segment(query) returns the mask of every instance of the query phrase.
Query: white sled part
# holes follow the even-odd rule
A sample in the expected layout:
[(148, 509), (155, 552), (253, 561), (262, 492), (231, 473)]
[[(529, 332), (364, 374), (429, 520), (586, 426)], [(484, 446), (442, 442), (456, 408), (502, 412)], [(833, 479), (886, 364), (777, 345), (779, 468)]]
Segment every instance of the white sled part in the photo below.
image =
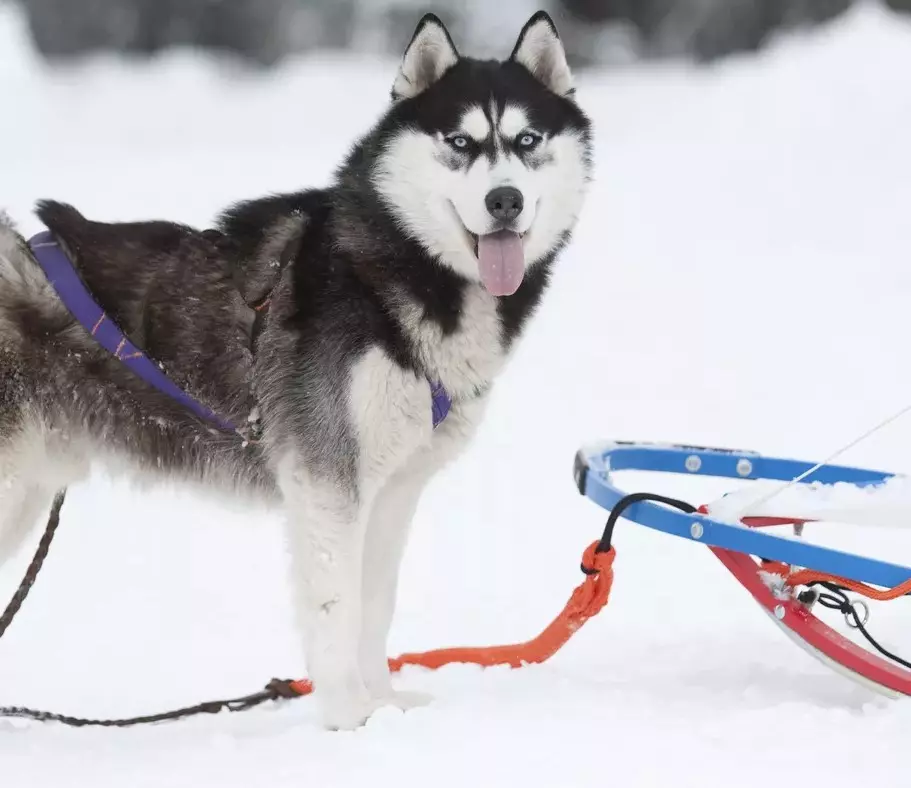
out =
[(898, 528), (911, 527), (911, 480), (906, 477), (894, 477), (879, 484), (862, 487), (845, 483), (826, 485), (816, 483), (795, 485), (784, 489), (768, 500), (762, 499), (781, 486), (780, 482), (758, 482), (751, 486), (739, 489), (708, 505), (710, 517), (729, 523), (738, 523), (743, 517), (762, 516), (827, 521), (875, 527)]
[(766, 608), (761, 606), (763, 610), (769, 617), (788, 637), (794, 643), (811, 656), (833, 671), (875, 693), (893, 700), (904, 698), (904, 694), (870, 679), (850, 669), (836, 661), (801, 638)]

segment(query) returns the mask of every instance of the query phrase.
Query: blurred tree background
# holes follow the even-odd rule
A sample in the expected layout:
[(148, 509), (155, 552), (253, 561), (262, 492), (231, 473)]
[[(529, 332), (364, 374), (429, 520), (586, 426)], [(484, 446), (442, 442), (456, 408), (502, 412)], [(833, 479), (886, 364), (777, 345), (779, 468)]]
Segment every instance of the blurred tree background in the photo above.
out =
[(855, 2), (883, 2), (897, 12), (911, 13), (911, 0), (536, 0), (330, 0), (4, 0), (23, 6), (36, 49), (51, 62), (107, 51), (147, 56), (175, 47), (191, 47), (231, 54), (260, 67), (276, 66), (285, 57), (317, 49), (399, 54), (421, 13), (432, 10), (444, 19), (464, 49), (502, 56), (503, 43), (516, 34), (519, 25), (535, 10), (544, 7), (556, 18), (573, 64), (577, 67), (673, 57), (708, 62), (734, 54), (759, 50), (777, 31), (822, 24), (845, 12)]

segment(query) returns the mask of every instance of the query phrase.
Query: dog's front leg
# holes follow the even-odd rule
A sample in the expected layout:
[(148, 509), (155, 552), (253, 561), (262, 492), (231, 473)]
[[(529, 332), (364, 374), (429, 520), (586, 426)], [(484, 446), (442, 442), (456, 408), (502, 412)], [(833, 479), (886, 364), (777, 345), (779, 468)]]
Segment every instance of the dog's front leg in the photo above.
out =
[(436, 467), (431, 464), (426, 452), (422, 452), (410, 465), (391, 478), (377, 495), (369, 520), (363, 566), (363, 621), (360, 645), (360, 664), (363, 677), (368, 691), (378, 704), (392, 704), (404, 709), (429, 702), (431, 698), (423, 694), (393, 691), (388, 666), (387, 640), (395, 608), (398, 574), (410, 527), (421, 493)]
[(293, 574), (297, 589), (297, 608), (305, 637), (307, 670), (314, 683), (316, 700), (325, 726), (332, 729), (352, 729), (362, 725), (374, 710), (375, 705), (363, 682), (358, 662), (358, 645), (362, 618), (361, 601), (361, 573), (364, 538), (368, 507), (342, 485), (312, 478), (306, 470), (299, 467), (286, 474), (282, 485), (286, 501)]
[(391, 704), (404, 709), (428, 703), (431, 696), (422, 693), (393, 691), (389, 672), (387, 641), (395, 609), (399, 570), (411, 525), (421, 494), (432, 477), (462, 451), (481, 416), (486, 398), (479, 398), (473, 402), (461, 405), (459, 412), (452, 414), (447, 422), (435, 435), (431, 445), (418, 450), (387, 482), (377, 493), (368, 521), (363, 568), (363, 622), (360, 646), (360, 662), (362, 674), (367, 688), (378, 704)]

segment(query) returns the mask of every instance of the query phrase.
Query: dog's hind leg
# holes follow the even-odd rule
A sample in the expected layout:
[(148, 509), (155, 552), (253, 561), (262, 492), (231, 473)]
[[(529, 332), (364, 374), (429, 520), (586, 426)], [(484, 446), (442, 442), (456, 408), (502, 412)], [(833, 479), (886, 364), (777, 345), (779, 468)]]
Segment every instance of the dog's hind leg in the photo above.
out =
[(48, 467), (41, 468), (38, 455), (44, 451), (35, 442), (37, 437), (32, 430), (21, 429), (0, 438), (0, 564), (17, 552), (39, 517), (49, 504), (55, 492), (47, 477), (42, 478), (42, 472), (47, 473)]
[(46, 488), (35, 484), (30, 484), (4, 490), (0, 495), (0, 566), (9, 557), (16, 554), (41, 515), (49, 506), (54, 493)]
[[(41, 269), (34, 261), (21, 235), (17, 232), (8, 216), (0, 210), (0, 564), (20, 547), (22, 541), (57, 491), (56, 484), (61, 482), (59, 460), (68, 452), (51, 450), (47, 432), (27, 404), (36, 399), (31, 385), (38, 370), (30, 367), (21, 349), (26, 345), (26, 326), (32, 318), (39, 327), (44, 319), (62, 309)], [(43, 337), (47, 331), (42, 327), (39, 334), (31, 339)]]
[(59, 490), (87, 475), (88, 465), (86, 459), (76, 459), (68, 445), (33, 421), (25, 419), (18, 413), (11, 413), (8, 408), (0, 417), (0, 566), (9, 557), (17, 552), (43, 513), (47, 511), (54, 496)]

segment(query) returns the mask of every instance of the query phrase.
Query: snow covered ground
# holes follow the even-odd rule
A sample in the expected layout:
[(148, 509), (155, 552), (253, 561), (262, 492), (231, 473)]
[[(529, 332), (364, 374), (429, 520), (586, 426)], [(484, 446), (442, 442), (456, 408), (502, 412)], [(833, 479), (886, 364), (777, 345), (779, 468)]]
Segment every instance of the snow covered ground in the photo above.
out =
[[(605, 436), (727, 445), (818, 459), (911, 399), (911, 148), (911, 26), (866, 4), (827, 30), (781, 42), (762, 57), (731, 61), (713, 71), (655, 65), (586, 78), (579, 92), (597, 127), (597, 180), (575, 242), (563, 259), (552, 293), (496, 393), (486, 426), (469, 454), (433, 486), (422, 504), (404, 569), (393, 651), (511, 641), (539, 631), (579, 582), (578, 558), (602, 525), (603, 512), (576, 494), (569, 474), (574, 451), (584, 442)], [(0, 721), (0, 784), (5, 788), (311, 786), (766, 786), (780, 778), (794, 784), (908, 786), (911, 703), (880, 700), (811, 660), (779, 633), (706, 549), (626, 524), (619, 529), (615, 589), (609, 607), (548, 664), (517, 671), (454, 666), (435, 673), (408, 669), (400, 683), (434, 693), (436, 704), (404, 715), (384, 710), (356, 734), (319, 731), (310, 701), (129, 731), (85, 731)], [(21, 617), (0, 645), (0, 704), (26, 704), (85, 715), (129, 715), (254, 690), (271, 677), (301, 673), (301, 650), (292, 626), (279, 521), (171, 491), (138, 494), (100, 477), (71, 492), (57, 545)], [(151, 67), (96, 62), (64, 74), (41, 67), (22, 42), (19, 20), (0, 12), (0, 201), (29, 232), (38, 229), (29, 207), (40, 196), (68, 200), (98, 219), (165, 217), (203, 224), (230, 200), (324, 181), (352, 138), (371, 122), (385, 102), (394, 64), (332, 59), (303, 60), (271, 79), (244, 75), (183, 54)], [(911, 562), (911, 531), (819, 526), (809, 538)], [(911, 416), (850, 452), (845, 461), (911, 472)], [(899, 653), (911, 653), (908, 605), (901, 601), (874, 610), (874, 632)], [(699, 501), (715, 491), (682, 481), (630, 476), (628, 487), (663, 490)], [(29, 557), (24, 553), (0, 569), (0, 601), (5, 602)]]

